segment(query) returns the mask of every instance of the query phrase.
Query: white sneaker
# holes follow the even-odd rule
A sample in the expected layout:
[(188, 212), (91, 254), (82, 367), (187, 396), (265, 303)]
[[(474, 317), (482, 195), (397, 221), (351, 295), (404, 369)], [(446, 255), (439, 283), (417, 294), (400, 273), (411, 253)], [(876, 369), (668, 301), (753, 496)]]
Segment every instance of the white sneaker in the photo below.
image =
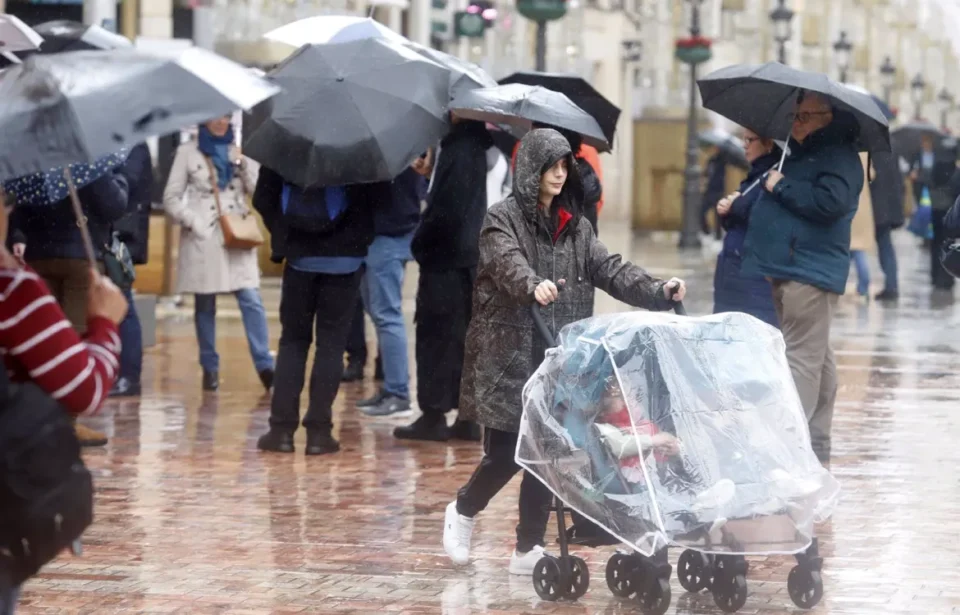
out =
[(476, 520), (458, 514), (455, 500), (446, 507), (443, 540), (443, 546), (446, 553), (451, 559), (455, 565), (462, 566), (469, 563), (472, 534)]
[(522, 555), (515, 550), (511, 558), (509, 566), (509, 573), (514, 575), (525, 576), (532, 576), (534, 568), (539, 560), (547, 554), (542, 546), (536, 546)]

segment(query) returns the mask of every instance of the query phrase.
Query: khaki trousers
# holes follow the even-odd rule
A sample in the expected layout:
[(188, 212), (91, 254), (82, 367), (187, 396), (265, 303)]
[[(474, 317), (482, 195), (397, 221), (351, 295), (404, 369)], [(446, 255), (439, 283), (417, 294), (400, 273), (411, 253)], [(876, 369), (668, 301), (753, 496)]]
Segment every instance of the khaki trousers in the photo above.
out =
[(786, 347), (786, 355), (801, 402), (808, 420), (813, 448), (820, 459), (829, 459), (831, 442), (830, 438), (832, 421), (837, 391), (837, 377), (835, 357), (830, 344), (830, 327), (839, 296), (812, 286), (793, 281), (773, 281), (774, 305), (779, 318)]
[(85, 333), (87, 324), (87, 308), (90, 283), (90, 266), (87, 260), (81, 259), (44, 259), (28, 263), (44, 281), (52, 294), (60, 305), (66, 317), (80, 335)]

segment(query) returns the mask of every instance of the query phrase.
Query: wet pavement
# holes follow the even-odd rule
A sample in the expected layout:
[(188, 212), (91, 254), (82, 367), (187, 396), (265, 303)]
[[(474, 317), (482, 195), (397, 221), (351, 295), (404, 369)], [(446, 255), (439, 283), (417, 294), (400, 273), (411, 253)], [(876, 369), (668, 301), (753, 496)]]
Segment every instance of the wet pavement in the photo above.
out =
[[(351, 407), (374, 387), (372, 383), (343, 386), (336, 407), (336, 434), (345, 448), (339, 455), (315, 458), (257, 453), (254, 440), (266, 429), (268, 400), (261, 391), (237, 320), (220, 321), (224, 381), (219, 394), (202, 395), (191, 322), (175, 312), (160, 323), (160, 345), (148, 353), (143, 400), (111, 402), (89, 425), (109, 432), (111, 444), (85, 454), (97, 480), (97, 523), (87, 532), (83, 558), (64, 556), (27, 585), (19, 613), (179, 613), (190, 614), (395, 613), (449, 614), (484, 613), (640, 613), (638, 606), (612, 597), (603, 579), (604, 565), (613, 549), (579, 552), (589, 563), (593, 579), (589, 593), (576, 604), (539, 601), (528, 579), (509, 578), (506, 569), (513, 543), (518, 479), (479, 517), (474, 545), (475, 562), (465, 570), (452, 567), (440, 548), (443, 510), (481, 455), (477, 444), (405, 444), (392, 439), (392, 428), (411, 418), (369, 419)], [(826, 595), (816, 614), (960, 613), (960, 481), (957, 477), (960, 385), (960, 319), (951, 299), (929, 292), (925, 259), (912, 239), (900, 237), (902, 300), (894, 307), (843, 297), (833, 331), (840, 376), (832, 469), (844, 486), (842, 501), (833, 519), (820, 527)], [(604, 239), (660, 275), (678, 274), (690, 281), (689, 313), (708, 313), (711, 303), (710, 254), (679, 257), (668, 239), (636, 239), (604, 228)], [(741, 614), (794, 613), (785, 583), (792, 557), (751, 558), (748, 601)], [(686, 596), (674, 578), (672, 613), (720, 613), (709, 594)], [(413, 280), (407, 280), (406, 312), (412, 318)], [(597, 311), (617, 310), (619, 304), (604, 296)], [(266, 290), (268, 309), (275, 313), (276, 290)], [(279, 325), (270, 323), (275, 343)]]

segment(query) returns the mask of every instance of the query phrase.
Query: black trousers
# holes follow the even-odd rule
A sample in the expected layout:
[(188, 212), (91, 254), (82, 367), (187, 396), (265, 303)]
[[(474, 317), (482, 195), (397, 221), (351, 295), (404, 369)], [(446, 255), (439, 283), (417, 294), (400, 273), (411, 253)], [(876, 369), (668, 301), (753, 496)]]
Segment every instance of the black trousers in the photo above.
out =
[(417, 367), (418, 403), (424, 415), (442, 418), (445, 413), (459, 406), (460, 387), (467, 330), (470, 321), (473, 284), (475, 277), (475, 269), (456, 269), (440, 271), (421, 270), (417, 294), (415, 320), (416, 332), (415, 351)]
[(366, 365), (368, 351), (365, 336), (365, 313), (362, 298), (358, 296), (351, 323), (346, 348), (346, 352), (348, 356), (348, 363), (362, 365)]
[(337, 275), (301, 272), (287, 266), (283, 274), (280, 319), (282, 328), (276, 367), (275, 386), (271, 408), (270, 427), (294, 432), (298, 428), (300, 400), (305, 381), (307, 361), (315, 330), (317, 344), (310, 382), (308, 409), (303, 420), (303, 426), (309, 430), (330, 431), (332, 427), (332, 405), (338, 390), (343, 370), (343, 356), (352, 318), (359, 294), (361, 274)]
[(948, 290), (953, 289), (955, 280), (942, 266), (940, 262), (940, 249), (947, 237), (944, 220), (947, 210), (939, 210), (933, 209), (932, 214), (933, 240), (930, 248), (931, 256), (931, 280), (933, 285), (937, 288)]
[[(522, 469), (513, 461), (519, 434), (485, 428), (483, 436), (484, 456), (469, 481), (458, 491), (457, 508), (459, 514), (472, 518), (485, 509), (491, 499)], [(547, 523), (549, 519), (552, 494), (540, 480), (525, 471), (519, 493), (519, 523), (516, 529), (517, 538), (516, 551), (525, 554), (535, 546), (543, 546)]]

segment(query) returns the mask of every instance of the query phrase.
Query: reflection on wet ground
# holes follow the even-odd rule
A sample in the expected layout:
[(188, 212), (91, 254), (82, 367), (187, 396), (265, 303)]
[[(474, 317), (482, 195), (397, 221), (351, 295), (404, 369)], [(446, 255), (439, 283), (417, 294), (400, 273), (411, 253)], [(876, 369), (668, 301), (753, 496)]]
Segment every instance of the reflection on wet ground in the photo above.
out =
[[(86, 454), (98, 484), (98, 520), (86, 537), (84, 558), (63, 557), (27, 586), (20, 613), (86, 613), (285, 614), (296, 613), (638, 613), (638, 607), (611, 597), (602, 574), (610, 550), (584, 551), (594, 577), (589, 593), (575, 605), (539, 601), (528, 579), (509, 578), (506, 568), (513, 541), (518, 482), (508, 487), (479, 519), (475, 539), (475, 564), (458, 571), (447, 562), (440, 546), (443, 509), (481, 456), (478, 445), (407, 444), (394, 441), (390, 431), (408, 418), (367, 419), (351, 405), (372, 390), (373, 384), (344, 386), (337, 403), (337, 434), (345, 448), (338, 456), (319, 458), (257, 454), (254, 440), (266, 428), (267, 404), (249, 360), (238, 321), (222, 321), (220, 336), (225, 381), (219, 394), (202, 396), (191, 323), (175, 316), (162, 323), (161, 345), (149, 354), (143, 400), (113, 402), (90, 424), (111, 434), (110, 446)], [(960, 491), (955, 470), (958, 464), (958, 312), (949, 298), (930, 294), (919, 249), (904, 236), (900, 245), (903, 299), (892, 308), (843, 297), (834, 327), (841, 386), (836, 417), (833, 471), (844, 485), (843, 501), (833, 520), (819, 528), (824, 551), (826, 596), (817, 614), (960, 613)], [(710, 311), (710, 256), (678, 256), (672, 244), (609, 233), (604, 238), (660, 275), (679, 274), (690, 281), (690, 314)], [(785, 589), (792, 557), (752, 558), (746, 614), (796, 612)], [(674, 579), (672, 613), (719, 613), (709, 595), (686, 596)], [(412, 317), (413, 280), (407, 280), (407, 317)], [(268, 309), (276, 312), (276, 291), (266, 290)], [(616, 302), (602, 297), (599, 311), (617, 310)]]

